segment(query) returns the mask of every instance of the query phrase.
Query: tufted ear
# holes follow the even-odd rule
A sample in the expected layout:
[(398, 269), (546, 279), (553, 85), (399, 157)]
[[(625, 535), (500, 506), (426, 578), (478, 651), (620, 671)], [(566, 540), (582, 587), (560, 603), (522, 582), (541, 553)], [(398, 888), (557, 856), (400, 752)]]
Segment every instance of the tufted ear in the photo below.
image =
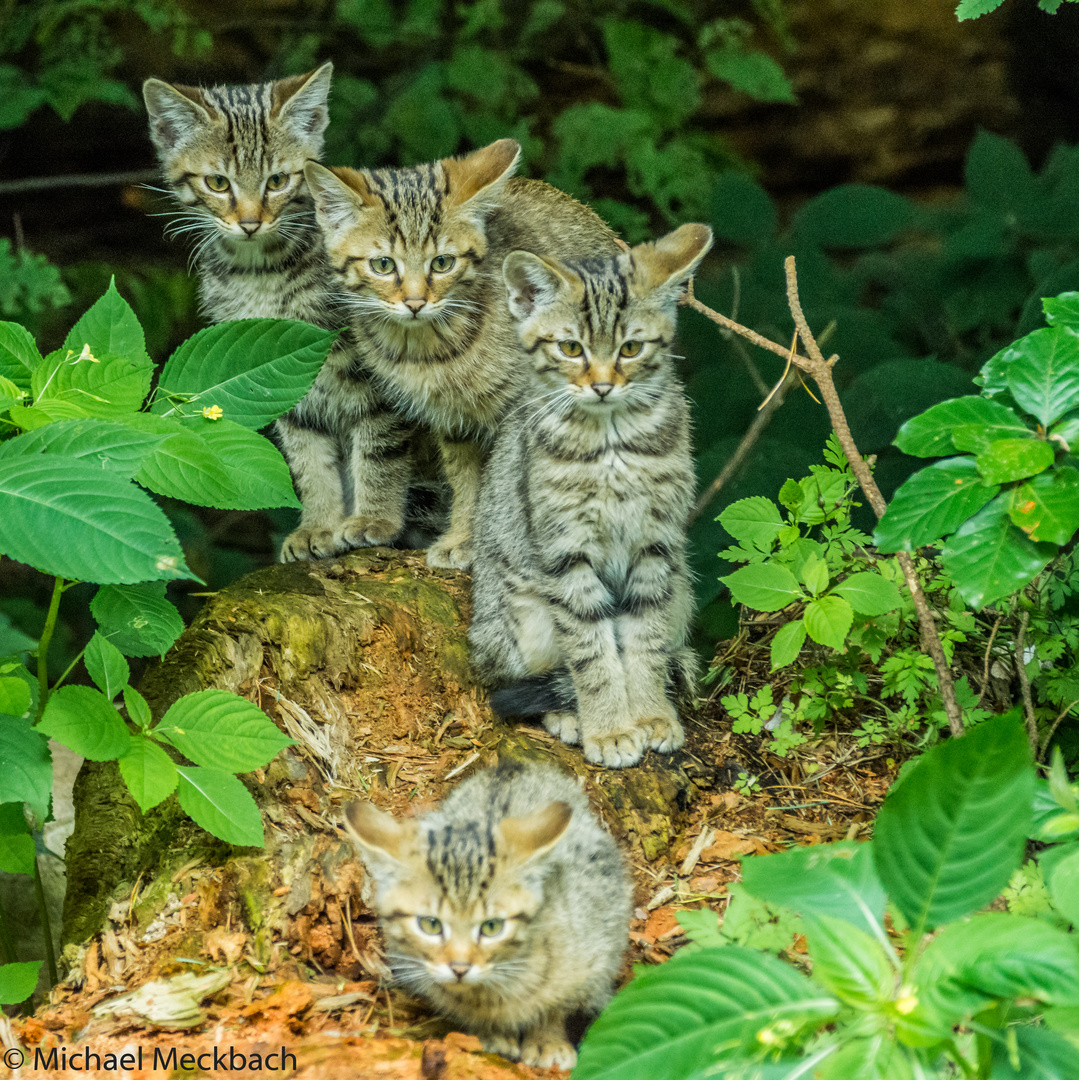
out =
[(674, 286), (685, 282), (694, 272), (713, 242), (712, 230), (707, 226), (699, 224), (686, 224), (652, 243), (639, 244), (630, 250), (638, 269), (643, 270), (648, 288), (661, 288), (666, 285)]
[(316, 215), (320, 226), (327, 235), (332, 235), (353, 223), (356, 217), (369, 207), (377, 204), (378, 200), (372, 193), (362, 172), (344, 167), (329, 169), (315, 162), (308, 162), (303, 171), (316, 208)]
[(572, 809), (566, 802), (556, 801), (527, 816), (503, 819), (497, 827), (499, 852), (514, 863), (523, 863), (550, 850), (562, 836), (569, 824), (572, 816)]
[(571, 289), (579, 280), (573, 272), (556, 260), (540, 256), (519, 249), (508, 254), (503, 262), (503, 275), (507, 288), (507, 299), (511, 313), (515, 319), (522, 320), (531, 316), (536, 310), (550, 306), (562, 290)]
[(405, 857), (416, 836), (416, 824), (411, 821), (399, 821), (388, 813), (380, 811), (370, 802), (357, 801), (347, 806), (344, 824), (347, 832), (363, 856), (387, 859), (399, 862)]
[(521, 150), (520, 144), (514, 139), (501, 139), (464, 157), (443, 159), (441, 163), (447, 179), (447, 203), (452, 206), (461, 206), (478, 197), (481, 203), (494, 197), (513, 173), (519, 161)]
[(158, 150), (164, 152), (172, 149), (193, 132), (213, 122), (214, 112), (205, 99), (201, 90), (195, 87), (173, 85), (155, 78), (148, 78), (143, 85), (143, 95), (150, 121), (151, 138)]
[(313, 71), (303, 75), (286, 78), (275, 82), (272, 87), (273, 115), (299, 139), (316, 139), (321, 147), (321, 139), (329, 120), (327, 104), (333, 70), (332, 61), (328, 61)]

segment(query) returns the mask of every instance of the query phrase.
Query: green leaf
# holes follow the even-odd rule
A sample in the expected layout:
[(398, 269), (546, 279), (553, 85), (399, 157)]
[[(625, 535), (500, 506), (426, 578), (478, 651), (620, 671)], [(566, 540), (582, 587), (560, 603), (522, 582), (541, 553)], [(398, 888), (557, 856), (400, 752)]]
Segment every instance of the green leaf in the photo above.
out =
[(765, 563), (746, 566), (720, 579), (730, 590), (735, 601), (758, 611), (769, 612), (780, 610), (801, 597), (802, 593), (794, 576), (787, 567)]
[(989, 718), (963, 736), (930, 748), (914, 763), (900, 785), (889, 794), (878, 815), (873, 843), (875, 866), (889, 896), (916, 934), (962, 917), (1000, 894), (1020, 860), (1031, 820), (1033, 785), (1029, 746), (1022, 724), (1013, 716)]
[(1079, 927), (1079, 846), (1065, 857), (1054, 862), (1048, 874), (1046, 883), (1054, 906), (1073, 925)]
[(38, 643), (36, 639), (30, 637), (11, 625), (11, 618), (7, 613), (0, 611), (0, 656), (9, 656), (13, 654), (20, 654), (35, 649)]
[(771, 660), (771, 671), (792, 664), (797, 657), (805, 641), (807, 633), (803, 619), (797, 619), (781, 627), (773, 637), (770, 654)]
[(893, 443), (904, 453), (921, 457), (941, 456), (954, 453), (958, 449), (981, 449), (980, 445), (958, 447), (953, 441), (953, 433), (957, 428), (980, 430), (992, 434), (987, 441), (996, 438), (1034, 436), (1020, 417), (1004, 404), (982, 397), (970, 395), (941, 402), (905, 422), (899, 430)]
[(1026, 1026), (1016, 1026), (1008, 1029), (1009, 1038), (1014, 1037), (1019, 1064), (1019, 1069), (1013, 1068), (1012, 1056), (1007, 1045), (1007, 1040), (1003, 1043), (994, 1041), (992, 1047), (992, 1071), (989, 1080), (1079, 1080), (1079, 1055), (1074, 1044), (1055, 1031)]
[(800, 576), (809, 594), (816, 597), (827, 588), (829, 581), (829, 573), (827, 563), (816, 555), (810, 555), (803, 563)]
[(1079, 330), (1063, 325), (1034, 331), (1015, 343), (1005, 352), (1004, 361), (1007, 365), (1008, 388), (1018, 404), (1047, 428), (1068, 410), (1079, 404)]
[(107, 419), (138, 410), (149, 391), (154, 365), (147, 357), (138, 361), (106, 353), (95, 354), (91, 357), (58, 350), (45, 358), (32, 375), (31, 386), (36, 408), (46, 407), (53, 403), (76, 406), (86, 415)]
[(1012, 490), (1010, 494), (1009, 511), (1010, 520), (1034, 541), (1042, 541), (1063, 545), (1068, 543), (1079, 529), (1079, 470), (1067, 465), (1040, 475)]
[(135, 475), (144, 460), (162, 437), (153, 433), (136, 431), (126, 424), (94, 418), (87, 419), (61, 420), (0, 443), (0, 461), (16, 457), (26, 457), (41, 453), (62, 455), (70, 459), (79, 459), (128, 479)]
[(178, 796), (181, 807), (198, 825), (216, 837), (238, 846), (264, 847), (262, 822), (259, 810), (248, 790), (233, 774), (220, 769), (197, 767), (175, 767), (178, 774)]
[(836, 1052), (824, 1060), (812, 1073), (813, 1080), (901, 1080), (914, 1080), (914, 1074), (908, 1052), (898, 1044), (891, 1032), (878, 1032), (867, 1036), (851, 1038), (847, 1032), (847, 1039)]
[(130, 668), (123, 654), (100, 631), (96, 631), (86, 647), (83, 658), (87, 671), (95, 684), (110, 702), (124, 689), (130, 679)]
[(32, 699), (29, 685), (21, 678), (14, 676), (0, 677), (0, 714), (6, 714), (17, 717), (23, 717), (30, 708)]
[(164, 366), (151, 412), (161, 415), (201, 415), (204, 408), (220, 407), (224, 418), (256, 431), (290, 410), (310, 389), (338, 333), (293, 320), (254, 319), (224, 322), (200, 331), (183, 343)]
[(847, 1003), (868, 1008), (891, 998), (894, 992), (897, 973), (878, 941), (845, 920), (818, 913), (806, 916), (805, 925), (814, 979)]
[(1036, 475), (1051, 466), (1055, 458), (1053, 447), (1047, 442), (1034, 439), (1016, 439), (1008, 438), (993, 441), (986, 450), (978, 455), (976, 462), (978, 470), (986, 484), (993, 485), (1003, 484)]
[(788, 965), (755, 950), (728, 946), (678, 953), (662, 966), (640, 970), (633, 980), (621, 990), (588, 1031), (581, 1048), (573, 1080), (676, 1080), (692, 1076), (715, 1063), (717, 1046), (727, 1053), (757, 1050), (761, 1045), (760, 1033), (780, 1023), (790, 1035), (803, 1026), (818, 1024), (838, 1011), (839, 1003)]
[(728, 943), (721, 936), (716, 912), (706, 907), (698, 910), (684, 909), (675, 911), (677, 922), (692, 942), (703, 947), (720, 947)]
[(106, 586), (100, 589), (91, 603), (91, 611), (103, 634), (122, 652), (129, 656), (153, 656), (165, 653), (183, 630), (183, 621), (173, 604), (165, 598), (165, 586), (158, 583), (143, 583), (129, 586)]
[(152, 723), (152, 715), (148, 704), (140, 692), (133, 687), (129, 685), (123, 687), (123, 698), (130, 719), (143, 731), (147, 731)]
[(894, 583), (873, 572), (858, 572), (847, 577), (832, 590), (833, 594), (843, 597), (858, 614), (872, 617), (882, 615), (899, 607), (902, 601), (898, 588)]
[(603, 37), (607, 52), (609, 68), (617, 85), (620, 97), (626, 106), (648, 112), (662, 128), (675, 128), (696, 111), (700, 103), (699, 76), (693, 65), (675, 54), (679, 44), (677, 37), (658, 28), (624, 17), (602, 19)]
[(1054, 298), (1043, 298), (1042, 303), (1047, 322), (1051, 325), (1065, 325), (1079, 328), (1079, 292), (1065, 292)]
[(21, 802), (7, 802), (0, 805), (0, 871), (14, 874), (33, 875), (35, 866), (35, 846), (26, 821)]
[(762, 551), (769, 551), (784, 524), (783, 520), (775, 503), (765, 497), (756, 496), (736, 501), (724, 509), (717, 519), (722, 526), (738, 543), (747, 543)]
[(183, 696), (170, 707), (154, 731), (154, 735), (163, 738), (196, 764), (208, 764), (234, 772), (247, 772), (265, 765), (282, 749), (295, 743), (281, 732), (256, 705), (233, 693), (217, 689), (208, 689)]
[(1049, 544), (1036, 544), (1011, 523), (1009, 512), (1010, 496), (1004, 495), (992, 502), (959, 528), (943, 547), (942, 558), (945, 569), (963, 598), (973, 608), (978, 609), (1010, 595), (1027, 585), (1056, 553), (1056, 546)]
[(956, 11), (957, 19), (961, 21), (975, 18), (992, 11), (1001, 5), (1004, 0), (959, 0)]
[(765, 190), (743, 171), (727, 170), (718, 175), (712, 195), (711, 225), (717, 238), (738, 244), (750, 246), (762, 246), (772, 239), (776, 232), (776, 211), (771, 199)]
[(43, 454), (30, 459), (19, 457), (0, 461), (0, 551), (18, 561), (24, 562), (48, 574), (72, 579), (111, 583), (130, 583), (152, 579), (191, 577), (175, 534), (165, 515), (147, 495), (125, 479), (88, 462), (59, 455)]
[(0, 1005), (17, 1004), (29, 998), (36, 988), (42, 961), (8, 963), (0, 965)]
[(15, 425), (25, 431), (32, 431), (43, 427), (53, 422), (61, 420), (86, 418), (89, 414), (82, 406), (70, 401), (55, 399), (44, 399), (32, 407), (13, 405), (8, 411), (9, 417)]
[(0, 802), (28, 802), (38, 822), (43, 823), (47, 819), (52, 789), (52, 765), (47, 739), (32, 728), (32, 719), (0, 716)]
[(988, 487), (980, 477), (973, 457), (956, 457), (942, 460), (920, 470), (907, 479), (895, 493), (874, 533), (874, 541), (881, 552), (913, 551), (952, 532), (969, 519), (998, 493), (999, 487)]
[(144, 814), (168, 797), (176, 789), (178, 781), (178, 769), (165, 752), (151, 740), (141, 735), (131, 736), (129, 748), (118, 762), (121, 774), (132, 796)]
[(745, 890), (762, 900), (789, 908), (796, 912), (835, 916), (871, 934), (882, 924), (885, 905), (885, 894), (873, 863), (870, 843), (840, 842), (821, 846), (799, 847), (777, 854), (742, 859), (742, 877)]
[(840, 596), (826, 595), (813, 600), (806, 607), (804, 619), (807, 632), (814, 641), (840, 651), (844, 649), (847, 637), (853, 622), (853, 612), (849, 603)]
[(790, 82), (777, 62), (767, 54), (759, 51), (750, 52), (740, 45), (730, 45), (719, 49), (709, 50), (705, 55), (705, 64), (710, 73), (736, 90), (746, 93), (758, 101), (769, 102), (796, 103), (796, 99)]
[(861, 184), (849, 184), (833, 187), (810, 200), (796, 215), (794, 226), (799, 237), (827, 248), (868, 248), (889, 244), (915, 223), (915, 205), (902, 196), (883, 188)]
[(21, 324), (7, 321), (0, 321), (0, 375), (10, 380), (23, 391), (30, 391), (30, 377), (33, 370), (42, 360), (32, 336)]
[(83, 686), (63, 686), (49, 697), (41, 720), (35, 729), (57, 740), (84, 757), (94, 761), (105, 761), (114, 759), (126, 752), (130, 742), (130, 734), (119, 713), (107, 698), (96, 689)]
[(117, 292), (113, 278), (106, 293), (75, 323), (64, 342), (63, 351), (70, 350), (79, 355), (87, 343), (93, 355), (106, 354), (138, 362), (148, 362), (144, 334), (136, 316), (130, 306)]

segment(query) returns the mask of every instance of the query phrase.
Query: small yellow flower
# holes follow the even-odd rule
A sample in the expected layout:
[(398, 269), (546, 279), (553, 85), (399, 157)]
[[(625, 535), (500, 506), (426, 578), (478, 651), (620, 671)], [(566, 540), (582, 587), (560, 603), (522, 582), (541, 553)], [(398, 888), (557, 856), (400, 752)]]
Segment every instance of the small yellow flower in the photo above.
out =
[(762, 1044), (766, 1046), (773, 1046), (781, 1044), (783, 1040), (778, 1035), (773, 1028), (764, 1028), (757, 1032), (757, 1040)]
[(217, 405), (207, 406), (202, 408), (202, 415), (206, 418), (212, 421), (219, 420), (223, 415), (223, 411), (221, 407)]
[(894, 1004), (896, 1011), (902, 1015), (908, 1015), (918, 1006), (918, 999), (916, 995), (909, 992), (896, 1000)]
[(100, 361), (95, 357), (92, 354), (89, 343), (84, 343), (82, 350), (78, 357), (76, 362), (83, 360), (88, 360), (94, 363), (99, 363)]

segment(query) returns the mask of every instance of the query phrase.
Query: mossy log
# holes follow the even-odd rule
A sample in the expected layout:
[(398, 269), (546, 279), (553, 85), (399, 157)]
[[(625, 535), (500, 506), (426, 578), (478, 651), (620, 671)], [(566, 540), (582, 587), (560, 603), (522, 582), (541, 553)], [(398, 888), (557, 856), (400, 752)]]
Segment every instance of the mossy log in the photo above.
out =
[(206, 937), (223, 926), (247, 931), (247, 955), (261, 965), (275, 966), (275, 946), (353, 979), (378, 968), (370, 952), (375, 922), (362, 905), (362, 872), (338, 829), (342, 805), (365, 794), (394, 811), (438, 800), (462, 775), (499, 757), (551, 756), (584, 777), (611, 828), (649, 861), (664, 854), (678, 835), (694, 787), (678, 761), (650, 753), (640, 767), (617, 771), (587, 767), (578, 748), (564, 746), (538, 728), (507, 726), (494, 719), (468, 668), (468, 576), (427, 569), (421, 554), (370, 548), (333, 561), (275, 566), (253, 573), (214, 595), (164, 659), (150, 669), (140, 686), (156, 719), (182, 694), (209, 687), (230, 689), (258, 703), (296, 742), (265, 769), (242, 778), (260, 806), (266, 826), (266, 849), (234, 848), (205, 834), (181, 812), (174, 796), (144, 816), (130, 797), (114, 763), (85, 763), (74, 788), (76, 826), (67, 848), (68, 891), (62, 928), (66, 959), (73, 966), (121, 905), (129, 932), (145, 941), (155, 921), (168, 934), (170, 955), (191, 957), (218, 947)]

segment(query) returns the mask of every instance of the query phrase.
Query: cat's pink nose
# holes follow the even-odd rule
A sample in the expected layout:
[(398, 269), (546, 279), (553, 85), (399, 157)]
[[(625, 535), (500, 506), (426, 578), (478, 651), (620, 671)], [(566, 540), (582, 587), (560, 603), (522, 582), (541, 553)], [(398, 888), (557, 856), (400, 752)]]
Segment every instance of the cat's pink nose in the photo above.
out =
[(592, 386), (593, 391), (603, 400), (614, 388), (614, 383), (604, 382), (602, 383), (593, 383)]
[(426, 304), (426, 300), (422, 298), (409, 298), (404, 300), (405, 305), (416, 315)]
[(260, 227), (262, 223), (259, 219), (243, 219), (238, 222), (239, 226), (248, 236), (252, 236)]
[(471, 968), (472, 965), (466, 962), (451, 962), (448, 967), (460, 982)]

